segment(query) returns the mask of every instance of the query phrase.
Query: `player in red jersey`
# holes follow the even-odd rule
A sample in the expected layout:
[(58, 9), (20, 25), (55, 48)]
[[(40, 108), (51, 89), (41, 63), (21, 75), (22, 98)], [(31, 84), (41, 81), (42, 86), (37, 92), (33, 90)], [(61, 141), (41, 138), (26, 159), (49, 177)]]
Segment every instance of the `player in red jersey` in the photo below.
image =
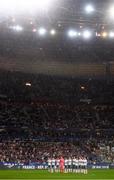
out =
[(65, 162), (63, 157), (61, 157), (60, 160), (60, 172), (63, 173), (64, 173), (64, 168)]

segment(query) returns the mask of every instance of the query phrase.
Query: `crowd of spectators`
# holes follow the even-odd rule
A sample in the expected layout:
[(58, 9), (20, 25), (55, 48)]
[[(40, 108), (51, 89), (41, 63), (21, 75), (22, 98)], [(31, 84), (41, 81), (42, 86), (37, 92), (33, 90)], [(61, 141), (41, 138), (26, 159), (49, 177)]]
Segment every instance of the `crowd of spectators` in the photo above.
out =
[(113, 121), (114, 113), (114, 106), (82, 106), (82, 105), (72, 108), (69, 106), (61, 105), (45, 104), (37, 103), (28, 104), (5, 102), (0, 102), (0, 161), (6, 162), (13, 161), (24, 163), (43, 161), (49, 157), (57, 157), (63, 155), (67, 157), (71, 156), (86, 156), (90, 162), (99, 162), (103, 161), (108, 162), (114, 162), (114, 149), (113, 145), (114, 141), (114, 125)]
[(46, 162), (48, 158), (57, 158), (61, 156), (61, 155), (66, 158), (73, 157), (85, 157), (87, 158), (89, 163), (108, 162), (114, 162), (114, 150), (113, 143), (114, 145), (114, 140), (108, 142), (108, 140), (104, 140), (88, 139), (87, 141), (81, 140), (79, 143), (78, 141), (74, 143), (69, 142), (63, 142), (65, 143), (59, 142), (40, 142), (33, 140), (22, 140), (24, 141), (16, 140), (2, 141), (0, 144), (0, 162), (10, 162), (23, 163), (25, 164), (37, 162), (41, 163), (42, 162)]
[[(63, 79), (55, 77), (54, 79), (40, 75), (39, 77), (33, 76), (22, 75), (11, 73), (6, 74), (1, 76), (0, 89), (0, 158), (0, 162), (19, 162), (24, 163), (44, 161), (49, 157), (56, 157), (63, 155), (67, 157), (78, 156), (86, 156), (90, 162), (114, 162), (114, 124), (113, 120), (114, 114), (114, 105), (110, 103), (110, 105), (106, 104), (107, 100), (113, 96), (113, 82), (107, 82), (107, 84), (102, 84), (105, 82), (94, 80), (84, 81), (72, 79)], [(80, 102), (80, 99), (87, 100), (83, 103)], [(97, 101), (98, 99), (102, 100), (102, 104)], [(25, 86), (28, 81), (30, 86)], [(90, 102), (95, 100), (95, 103)], [(86, 99), (92, 99), (89, 101)]]
[[(99, 130), (100, 132), (100, 136), (105, 136), (106, 132), (108, 135), (113, 134), (114, 124), (113, 120), (114, 114), (114, 106), (90, 106), (92, 105), (84, 106), (82, 105), (71, 108), (70, 106), (61, 105), (57, 104), (57, 105), (47, 103), (45, 104), (37, 103), (28, 104), (5, 102), (0, 102), (0, 125), (1, 131), (4, 135), (4, 136), (12, 138), (17, 137), (17, 138), (21, 136), (21, 137), (25, 138), (30, 136), (30, 138), (35, 138), (42, 137), (42, 139), (45, 137), (49, 138), (52, 137), (56, 139), (56, 138), (61, 137), (78, 138), (83, 137), (81, 136), (87, 137), (90, 135), (90, 131), (92, 136), (99, 136)], [(110, 128), (110, 132), (107, 133), (106, 129), (107, 130), (109, 130)]]

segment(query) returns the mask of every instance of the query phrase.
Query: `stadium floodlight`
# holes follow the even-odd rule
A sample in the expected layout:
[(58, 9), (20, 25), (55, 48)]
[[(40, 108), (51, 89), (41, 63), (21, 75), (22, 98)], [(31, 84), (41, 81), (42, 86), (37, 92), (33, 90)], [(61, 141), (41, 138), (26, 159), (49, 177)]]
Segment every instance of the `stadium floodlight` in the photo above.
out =
[(78, 36), (81, 36), (81, 33), (79, 31)]
[(105, 38), (109, 35), (108, 34), (107, 32), (103, 32), (102, 35), (103, 38)]
[(10, 30), (11, 29), (15, 31), (19, 32), (23, 30), (23, 27), (19, 25), (15, 25), (17, 26), (10, 26)]
[(92, 35), (91, 31), (87, 30), (86, 29), (83, 33), (84, 40), (85, 39), (90, 39)]
[(44, 36), (46, 34), (47, 30), (44, 28), (40, 28), (38, 31), (39, 35)]
[(109, 35), (110, 38), (114, 38), (114, 32), (110, 32)]
[(52, 0), (36, 0), (38, 7), (42, 9), (48, 8), (51, 4), (52, 2)]
[(101, 37), (101, 34), (97, 32), (96, 33), (96, 37)]
[(72, 38), (73, 38), (77, 36), (77, 32), (74, 30), (69, 30), (68, 32), (68, 36)]
[(50, 32), (51, 35), (55, 35), (56, 33), (56, 32), (53, 28)]
[(89, 6), (88, 4), (85, 8), (86, 13), (88, 13), (89, 14), (94, 12), (95, 10), (93, 6), (89, 4)]
[(0, 0), (0, 13), (1, 11), (6, 14), (7, 13), (11, 13), (12, 11), (16, 13), (23, 11), (24, 13), (24, 11), (28, 11), (42, 9), (48, 9), (51, 5), (53, 2), (53, 0), (18, 0), (20, 1), (12, 0)]

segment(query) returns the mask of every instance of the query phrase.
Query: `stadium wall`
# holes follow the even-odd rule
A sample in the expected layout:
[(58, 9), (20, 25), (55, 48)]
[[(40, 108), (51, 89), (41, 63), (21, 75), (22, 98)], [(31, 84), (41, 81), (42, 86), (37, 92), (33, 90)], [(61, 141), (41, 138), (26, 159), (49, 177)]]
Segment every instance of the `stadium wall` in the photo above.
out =
[(6, 70), (18, 71), (28, 73), (42, 74), (51, 75), (68, 76), (82, 77), (89, 76), (94, 77), (98, 77), (100, 76), (105, 77), (106, 75), (106, 64), (100, 63), (79, 63), (76, 61), (73, 63), (58, 62), (49, 60), (45, 61), (38, 60), (38, 62), (32, 60), (27, 62), (20, 59), (1, 58), (0, 56), (0, 68)]

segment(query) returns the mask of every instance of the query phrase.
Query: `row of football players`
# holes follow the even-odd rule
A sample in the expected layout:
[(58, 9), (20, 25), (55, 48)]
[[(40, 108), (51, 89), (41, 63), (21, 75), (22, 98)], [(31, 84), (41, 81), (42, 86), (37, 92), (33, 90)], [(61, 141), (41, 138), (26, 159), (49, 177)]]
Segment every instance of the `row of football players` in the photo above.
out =
[[(77, 158), (73, 157), (75, 158), (65, 158), (63, 162), (64, 162), (64, 172), (66, 173), (70, 172), (69, 173), (71, 172), (76, 173), (82, 173), (87, 174), (87, 159), (85, 158)], [(53, 158), (51, 159), (50, 157), (48, 160), (48, 168), (49, 172), (61, 172), (60, 166), (61, 168), (60, 160), (58, 157), (57, 159)]]

